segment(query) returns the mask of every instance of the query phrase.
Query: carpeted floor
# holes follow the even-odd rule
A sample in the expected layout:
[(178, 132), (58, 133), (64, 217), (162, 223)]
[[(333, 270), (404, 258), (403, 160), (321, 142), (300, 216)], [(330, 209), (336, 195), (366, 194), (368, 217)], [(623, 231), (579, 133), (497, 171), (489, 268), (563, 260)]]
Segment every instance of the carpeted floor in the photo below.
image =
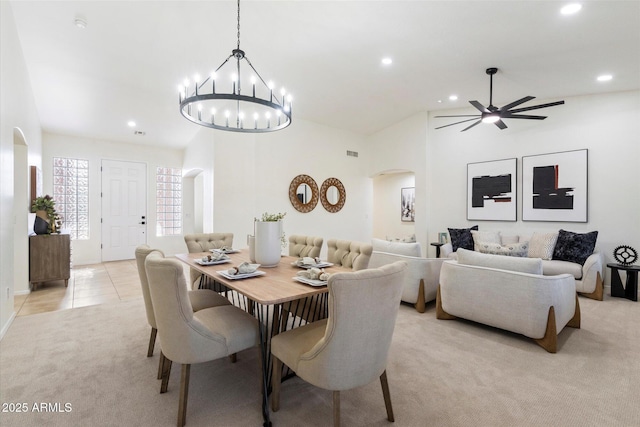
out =
[[(469, 322), (437, 320), (433, 302), (422, 315), (406, 305), (401, 307), (387, 370), (397, 426), (563, 426), (640, 426), (640, 303), (607, 296), (602, 303), (581, 297), (582, 329), (567, 328), (560, 334), (558, 354), (550, 354), (524, 337)], [(159, 394), (160, 383), (156, 378), (159, 348), (152, 358), (145, 357), (149, 334), (142, 298), (120, 302), (16, 318), (0, 344), (0, 426), (174, 426), (177, 415), (180, 365), (174, 364), (168, 394)], [(262, 426), (258, 350), (240, 353), (235, 365), (224, 359), (192, 367), (186, 426)], [(271, 415), (274, 426), (331, 426), (331, 393), (311, 386), (296, 378), (283, 383), (280, 411)], [(388, 426), (379, 381), (367, 386), (342, 393), (342, 421), (344, 426)]]

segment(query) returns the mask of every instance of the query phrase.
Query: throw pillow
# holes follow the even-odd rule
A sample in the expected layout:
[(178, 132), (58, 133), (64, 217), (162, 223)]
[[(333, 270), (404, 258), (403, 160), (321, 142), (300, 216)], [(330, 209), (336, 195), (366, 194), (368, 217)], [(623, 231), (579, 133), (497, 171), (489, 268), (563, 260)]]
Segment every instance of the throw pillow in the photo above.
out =
[[(479, 242), (490, 243), (496, 243), (500, 244), (501, 242), (500, 236), (499, 232), (486, 231), (470, 230), (475, 244)], [(474, 249), (477, 250), (479, 249)]]
[(487, 254), (502, 255), (506, 256), (523, 257), (527, 257), (529, 249), (529, 243), (527, 242), (509, 244), (505, 245), (501, 245), (497, 243), (488, 243), (480, 242), (475, 245), (476, 251)]
[(551, 260), (553, 256), (556, 243), (558, 237), (558, 233), (533, 233), (533, 234), (529, 243), (529, 252), (528, 256), (531, 258), (540, 258), (544, 260)]
[(597, 231), (581, 234), (563, 230), (561, 228), (553, 254), (553, 259), (578, 263), (584, 265), (586, 260), (594, 251), (598, 233)]
[(457, 251), (458, 248), (462, 248), (467, 249), (473, 251), (474, 247), (474, 243), (472, 233), (471, 235), (471, 230), (478, 230), (478, 226), (476, 225), (470, 228), (462, 229), (458, 229), (448, 228), (449, 233), (453, 251)]
[[(502, 245), (511, 244), (520, 242), (519, 236), (517, 235), (504, 235), (500, 234), (501, 243)], [(527, 242), (531, 239), (526, 239), (522, 242)]]

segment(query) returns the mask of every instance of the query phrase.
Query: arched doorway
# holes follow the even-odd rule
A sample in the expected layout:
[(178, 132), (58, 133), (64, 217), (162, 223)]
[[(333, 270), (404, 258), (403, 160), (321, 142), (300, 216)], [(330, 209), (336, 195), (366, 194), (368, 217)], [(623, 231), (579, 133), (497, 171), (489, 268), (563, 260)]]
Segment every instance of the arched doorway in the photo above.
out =
[(13, 208), (15, 221), (14, 234), (14, 281), (13, 294), (24, 294), (29, 292), (29, 249), (28, 224), (31, 200), (29, 194), (28, 146), (23, 132), (18, 128), (14, 128), (13, 133), (13, 146), (14, 150), (13, 165), (14, 169)]

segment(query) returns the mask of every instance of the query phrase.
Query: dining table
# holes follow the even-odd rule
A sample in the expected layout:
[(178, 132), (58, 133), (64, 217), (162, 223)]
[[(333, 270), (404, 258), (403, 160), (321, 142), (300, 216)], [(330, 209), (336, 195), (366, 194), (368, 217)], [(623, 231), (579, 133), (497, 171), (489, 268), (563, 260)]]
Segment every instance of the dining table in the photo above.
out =
[[(295, 264), (299, 257), (283, 256), (275, 267), (259, 268), (254, 275), (239, 275), (239, 279), (227, 273), (230, 268), (236, 267), (245, 262), (251, 263), (248, 249), (227, 251), (227, 262), (210, 265), (203, 261), (211, 252), (177, 254), (176, 258), (202, 274), (199, 287), (211, 288), (226, 295), (232, 303), (246, 310), (258, 319), (260, 327), (260, 347), (262, 367), (262, 410), (264, 426), (271, 426), (269, 412), (268, 397), (271, 391), (272, 363), (270, 348), (271, 338), (279, 333), (291, 328), (301, 326), (307, 322), (327, 316), (328, 290), (326, 284), (315, 283), (309, 284), (300, 282), (295, 279), (303, 268)], [(330, 274), (353, 271), (348, 268), (331, 264), (323, 267), (324, 271)]]

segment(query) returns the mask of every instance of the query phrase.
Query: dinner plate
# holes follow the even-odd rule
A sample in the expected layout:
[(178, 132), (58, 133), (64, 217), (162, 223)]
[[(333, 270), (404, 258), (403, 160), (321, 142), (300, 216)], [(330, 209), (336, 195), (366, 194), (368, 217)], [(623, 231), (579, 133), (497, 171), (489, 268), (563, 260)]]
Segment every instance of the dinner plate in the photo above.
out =
[(220, 260), (204, 261), (200, 259), (196, 259), (195, 262), (200, 265), (204, 266), (208, 266), (226, 263), (231, 262), (231, 259), (228, 258)]
[(307, 269), (314, 268), (323, 268), (332, 266), (335, 264), (328, 262), (322, 262), (315, 264), (305, 264), (299, 265), (294, 262), (293, 265), (297, 266), (298, 267)]
[(218, 253), (230, 254), (239, 253), (240, 251), (241, 250), (235, 249), (229, 249), (225, 250), (219, 249), (210, 249), (211, 252)]
[(315, 279), (311, 279), (300, 276), (296, 276), (292, 278), (299, 282), (312, 286), (316, 287), (325, 286), (327, 285), (327, 281), (324, 281)]
[(217, 273), (226, 278), (230, 280), (234, 280), (243, 279), (247, 278), (260, 276), (265, 274), (265, 272), (260, 270), (257, 270), (251, 273), (245, 273), (232, 275), (228, 273), (228, 270), (218, 270)]

